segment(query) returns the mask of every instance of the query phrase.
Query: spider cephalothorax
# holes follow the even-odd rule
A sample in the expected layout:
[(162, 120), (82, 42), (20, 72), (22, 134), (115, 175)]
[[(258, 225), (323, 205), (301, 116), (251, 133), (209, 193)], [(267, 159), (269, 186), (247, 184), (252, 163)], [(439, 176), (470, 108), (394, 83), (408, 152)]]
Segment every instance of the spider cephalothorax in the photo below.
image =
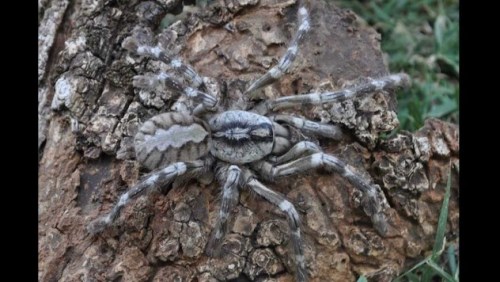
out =
[[(215, 227), (206, 249), (208, 254), (217, 255), (226, 232), (230, 212), (238, 203), (239, 189), (245, 187), (278, 207), (287, 215), (295, 257), (297, 281), (305, 281), (307, 277), (298, 213), (293, 205), (285, 196), (266, 187), (258, 178), (271, 181), (284, 176), (303, 172), (309, 169), (323, 167), (340, 174), (364, 194), (362, 204), (365, 212), (371, 219), (378, 232), (384, 234), (387, 228), (385, 213), (387, 205), (379, 186), (366, 180), (338, 158), (323, 152), (319, 146), (309, 141), (292, 141), (290, 127), (307, 134), (319, 135), (326, 138), (339, 139), (342, 135), (339, 127), (328, 123), (323, 123), (288, 114), (278, 114), (277, 110), (304, 104), (318, 105), (351, 98), (381, 90), (389, 90), (408, 85), (410, 79), (404, 74), (395, 74), (375, 79), (338, 91), (287, 96), (261, 102), (244, 110), (237, 110), (223, 106), (216, 91), (211, 91), (206, 82), (193, 68), (176, 58), (171, 58), (161, 46), (142, 42), (134, 35), (123, 41), (123, 47), (132, 52), (158, 60), (169, 65), (177, 74), (166, 73), (136, 76), (133, 85), (140, 88), (151, 88), (161, 84), (192, 100), (193, 108), (182, 111), (159, 114), (144, 122), (135, 137), (134, 142), (137, 160), (145, 167), (152, 171), (120, 198), (109, 214), (90, 223), (88, 230), (93, 233), (100, 232), (114, 221), (125, 204), (148, 188), (155, 186), (167, 186), (175, 180), (192, 178), (198, 175), (213, 173), (217, 170), (217, 179), (223, 187), (221, 207)], [(289, 47), (278, 63), (264, 75), (248, 86), (244, 94), (256, 91), (277, 80), (284, 74), (296, 57), (299, 49), (299, 43), (310, 28), (310, 21), (307, 9), (300, 3), (298, 10), (299, 27)], [(178, 77), (191, 82), (191, 86), (183, 86)]]

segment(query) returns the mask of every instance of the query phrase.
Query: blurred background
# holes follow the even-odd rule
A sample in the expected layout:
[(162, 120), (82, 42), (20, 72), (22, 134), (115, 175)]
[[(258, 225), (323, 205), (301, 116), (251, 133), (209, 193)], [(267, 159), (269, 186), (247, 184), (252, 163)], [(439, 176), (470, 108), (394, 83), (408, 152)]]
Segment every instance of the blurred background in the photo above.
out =
[(382, 36), (381, 47), (391, 72), (407, 72), (412, 78), (412, 86), (407, 92), (400, 91), (398, 102), (399, 107), (398, 116), (401, 124), (399, 130), (406, 130), (413, 131), (423, 126), (425, 118), (434, 117), (458, 124), (459, 76), (459, 0), (376, 0), (370, 1), (334, 0), (335, 4), (340, 7), (352, 10), (359, 16), (360, 20), (375, 28)]

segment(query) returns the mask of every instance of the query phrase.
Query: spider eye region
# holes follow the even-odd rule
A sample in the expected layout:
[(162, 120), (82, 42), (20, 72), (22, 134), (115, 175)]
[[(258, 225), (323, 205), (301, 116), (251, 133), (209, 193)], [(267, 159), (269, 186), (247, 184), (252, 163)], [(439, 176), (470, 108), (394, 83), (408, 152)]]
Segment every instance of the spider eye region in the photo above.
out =
[(266, 117), (254, 113), (242, 111), (226, 111), (212, 118), (209, 123), (212, 133), (212, 139), (211, 154), (224, 161), (236, 164), (240, 164), (252, 162), (261, 159), (271, 153), (274, 141), (274, 132), (272, 122)]

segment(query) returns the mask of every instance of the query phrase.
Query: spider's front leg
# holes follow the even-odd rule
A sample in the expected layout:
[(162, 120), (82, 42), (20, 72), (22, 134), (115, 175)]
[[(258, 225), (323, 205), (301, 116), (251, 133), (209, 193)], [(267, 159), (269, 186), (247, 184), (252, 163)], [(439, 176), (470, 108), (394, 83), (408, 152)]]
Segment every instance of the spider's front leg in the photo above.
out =
[(117, 203), (108, 214), (95, 220), (88, 225), (87, 229), (92, 235), (102, 231), (113, 223), (119, 215), (122, 208), (134, 198), (141, 194), (149, 188), (158, 187), (162, 187), (168, 185), (179, 177), (184, 176), (192, 177), (197, 174), (202, 173), (206, 166), (205, 162), (201, 160), (195, 160), (197, 161), (185, 162), (179, 162), (171, 164), (159, 170), (152, 172), (145, 177), (137, 184), (121, 196)]
[(342, 129), (338, 126), (330, 124), (317, 122), (313, 121), (303, 118), (291, 115), (277, 115), (269, 118), (276, 122), (281, 122), (287, 124), (296, 128), (300, 130), (308, 131), (312, 133), (317, 135), (335, 140), (341, 140), (343, 136)]
[(221, 244), (227, 232), (227, 224), (230, 213), (237, 205), (239, 198), (239, 184), (241, 180), (241, 171), (239, 167), (235, 165), (228, 166), (221, 168), (218, 172), (217, 177), (220, 182), (224, 182), (220, 209), (215, 227), (206, 247), (206, 253), (210, 256), (219, 256), (220, 252)]
[(255, 107), (254, 111), (260, 114), (264, 115), (271, 111), (275, 111), (279, 109), (288, 108), (295, 106), (308, 105), (318, 105), (343, 101), (349, 99), (383, 90), (387, 91), (399, 88), (407, 88), (410, 84), (410, 79), (408, 75), (404, 73), (400, 73), (398, 74), (393, 74), (382, 77), (376, 79), (372, 79), (368, 82), (362, 83), (354, 86), (331, 92), (302, 94), (303, 95), (286, 96), (275, 99), (262, 102)]
[(310, 20), (309, 15), (307, 10), (301, 1), (298, 1), (301, 3), (299, 9), (298, 9), (299, 27), (292, 40), (287, 50), (276, 66), (270, 69), (266, 74), (259, 78), (249, 86), (245, 93), (249, 93), (253, 91), (257, 90), (274, 82), (278, 80), (288, 69), (295, 59), (297, 55), (299, 48), (299, 44), (302, 39), (310, 28)]
[[(293, 174), (302, 173), (307, 170), (322, 167), (332, 170), (340, 174), (348, 180), (355, 188), (360, 190), (363, 194), (363, 207), (366, 214), (371, 217), (372, 222), (375, 228), (382, 236), (387, 235), (389, 226), (384, 212), (389, 207), (380, 186), (373, 184), (366, 180), (359, 174), (355, 172), (343, 161), (331, 155), (324, 153), (315, 144), (305, 141), (298, 143), (293, 147), (285, 155), (278, 157), (280, 161), (292, 160), (282, 164), (272, 164), (265, 161), (261, 161), (254, 164), (253, 168), (267, 178), (272, 179)], [(309, 155), (302, 156), (311, 152), (315, 152)]]

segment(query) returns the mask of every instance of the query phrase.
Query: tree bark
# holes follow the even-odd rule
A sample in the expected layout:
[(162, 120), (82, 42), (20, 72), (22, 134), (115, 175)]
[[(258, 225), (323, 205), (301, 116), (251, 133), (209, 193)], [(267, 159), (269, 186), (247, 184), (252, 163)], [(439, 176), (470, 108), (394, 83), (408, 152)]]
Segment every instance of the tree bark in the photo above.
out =
[[(107, 213), (121, 194), (138, 181), (143, 172), (135, 161), (132, 141), (139, 124), (158, 113), (168, 111), (175, 100), (175, 94), (138, 91), (132, 87), (131, 80), (135, 74), (158, 71), (160, 63), (132, 55), (121, 48), (122, 40), (139, 27), (149, 31), (203, 75), (216, 78), (227, 91), (227, 101), (235, 103), (247, 84), (276, 63), (296, 29), (296, 1), (250, 0), (217, 0), (206, 8), (184, 7), (184, 12), (177, 16), (180, 20), (162, 30), (160, 22), (169, 12), (182, 10), (180, 0), (136, 1), (104, 1), (39, 0), (39, 281), (219, 281), (240, 278), (236, 281), (293, 281), (294, 268), (286, 218), (277, 208), (243, 190), (225, 244), (226, 255), (221, 258), (208, 258), (203, 252), (220, 204), (220, 187), (216, 182), (205, 184), (194, 181), (173, 187), (166, 195), (158, 192), (141, 197), (126, 207), (115, 224), (96, 237), (88, 234), (85, 228), (92, 220)], [(395, 93), (380, 92), (370, 96), (321, 107), (304, 106), (289, 111), (309, 118), (342, 125), (348, 138), (340, 142), (314, 138), (328, 153), (337, 155), (364, 176), (381, 186), (390, 204), (389, 217), (391, 232), (385, 237), (378, 235), (359, 204), (360, 195), (342, 176), (319, 170), (265, 184), (286, 195), (296, 205), (301, 217), (305, 243), (306, 263), (311, 281), (354, 281), (361, 273), (373, 281), (390, 281), (405, 267), (427, 255), (432, 248), (448, 173), (452, 173), (452, 191), (447, 229), (448, 242), (458, 239), (458, 127), (432, 118), (416, 133), (402, 133), (386, 140), (380, 136), (398, 127)], [(310, 1), (308, 4), (314, 27), (302, 43), (299, 55), (288, 74), (278, 82), (264, 89), (261, 99), (337, 88), (361, 81), (360, 77), (377, 77), (388, 73), (379, 44), (379, 36), (374, 30), (359, 23), (357, 16), (326, 1)]]

